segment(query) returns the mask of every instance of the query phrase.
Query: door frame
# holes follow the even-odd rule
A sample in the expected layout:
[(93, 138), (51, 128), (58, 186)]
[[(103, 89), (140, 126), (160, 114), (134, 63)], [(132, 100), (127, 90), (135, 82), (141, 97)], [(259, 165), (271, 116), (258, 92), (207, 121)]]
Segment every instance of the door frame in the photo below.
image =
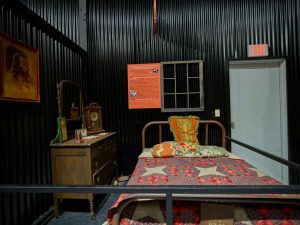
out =
[[(228, 106), (229, 111), (228, 116), (229, 114), (228, 132), (231, 136), (232, 132), (231, 123), (232, 123), (231, 108), (231, 98), (230, 75), (230, 69), (257, 68), (264, 68), (275, 67), (280, 69), (280, 74), (279, 78), (280, 86), (280, 105), (281, 103), (280, 112), (280, 122), (282, 138), (281, 139), (281, 157), (287, 160), (289, 159), (289, 153), (288, 130), (288, 117), (287, 96), (286, 59), (284, 58), (276, 58), (266, 57), (260, 58), (254, 57), (256, 58), (228, 59), (227, 70), (228, 68), (229, 100), (229, 108)], [(281, 163), (281, 169), (283, 182), (289, 184), (289, 168), (285, 167)], [(232, 145), (230, 142), (230, 149)], [(252, 143), (245, 143), (248, 144)], [(283, 150), (286, 149), (286, 151)]]

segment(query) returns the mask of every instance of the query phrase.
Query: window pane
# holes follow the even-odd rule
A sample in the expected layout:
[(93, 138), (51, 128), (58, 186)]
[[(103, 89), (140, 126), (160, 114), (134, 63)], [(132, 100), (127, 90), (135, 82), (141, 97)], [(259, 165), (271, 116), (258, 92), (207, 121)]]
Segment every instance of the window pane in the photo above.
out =
[(174, 64), (166, 64), (164, 65), (163, 66), (163, 78), (174, 78)]
[(176, 108), (187, 108), (187, 94), (179, 94), (181, 95), (176, 95), (177, 104)]
[(200, 82), (199, 78), (189, 78), (189, 92), (199, 92), (200, 90)]
[(200, 107), (200, 94), (190, 94), (189, 97), (189, 107), (192, 108)]
[(184, 92), (185, 94), (187, 91), (187, 77), (186, 64), (177, 64), (176, 67), (176, 93)]
[(175, 108), (175, 95), (165, 95), (164, 98), (164, 107), (165, 109), (170, 108)]
[(173, 79), (165, 79), (164, 82), (164, 93), (174, 93), (175, 91), (175, 80)]
[(189, 63), (188, 66), (188, 76), (191, 77), (198, 77), (200, 76), (199, 69), (199, 63)]

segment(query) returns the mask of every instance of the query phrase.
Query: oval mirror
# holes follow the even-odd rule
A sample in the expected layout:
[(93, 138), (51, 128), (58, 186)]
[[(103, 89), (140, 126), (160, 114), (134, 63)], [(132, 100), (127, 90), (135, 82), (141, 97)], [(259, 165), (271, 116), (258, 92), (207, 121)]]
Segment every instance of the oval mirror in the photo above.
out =
[(82, 98), (82, 93), (80, 85), (73, 81), (69, 80), (64, 80), (57, 84), (57, 91), (58, 111), (59, 117), (65, 117), (67, 123), (72, 122), (81, 122), (82, 116), (83, 103)]

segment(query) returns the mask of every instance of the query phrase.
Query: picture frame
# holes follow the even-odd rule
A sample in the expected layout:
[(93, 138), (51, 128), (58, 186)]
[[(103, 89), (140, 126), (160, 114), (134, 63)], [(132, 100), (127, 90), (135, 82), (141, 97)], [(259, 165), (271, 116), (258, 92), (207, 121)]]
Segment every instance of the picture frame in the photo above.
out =
[(3, 33), (0, 33), (0, 100), (8, 101), (27, 102), (40, 103), (40, 88), (39, 65), (39, 50), (30, 46)]

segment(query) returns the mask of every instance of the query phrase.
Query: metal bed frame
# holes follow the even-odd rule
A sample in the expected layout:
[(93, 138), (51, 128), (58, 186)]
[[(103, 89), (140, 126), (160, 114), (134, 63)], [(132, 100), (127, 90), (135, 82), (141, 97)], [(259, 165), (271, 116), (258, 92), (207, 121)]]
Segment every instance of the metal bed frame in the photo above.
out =
[[(192, 186), (182, 186), (178, 185), (174, 186), (120, 186), (100, 185), (96, 186), (90, 185), (83, 186), (83, 185), (64, 186), (50, 185), (13, 185), (8, 184), (4, 185), (0, 185), (0, 193), (58, 193), (62, 192), (67, 193), (85, 193), (110, 194), (115, 193), (119, 194), (124, 193), (137, 193), (160, 194), (166, 194), (166, 221), (168, 225), (173, 224), (172, 206), (173, 196), (175, 194), (183, 194), (187, 193), (192, 194), (211, 194), (215, 195), (220, 194), (237, 194), (236, 196), (230, 198), (230, 200), (245, 200), (245, 197), (238, 198), (238, 194), (285, 194), (282, 198), (275, 197), (263, 198), (255, 200), (262, 202), (269, 201), (267, 202), (273, 201), (285, 203), (300, 204), (300, 185), (238, 185), (231, 185), (230, 187), (225, 185), (214, 186), (210, 185)], [(221, 128), (222, 147), (226, 147), (226, 139), (240, 145), (276, 161), (299, 170), (300, 172), (300, 165), (296, 163), (286, 160), (262, 150), (236, 140), (226, 136), (226, 132), (224, 126), (219, 122), (211, 120), (206, 120), (199, 123), (205, 125), (205, 144), (208, 145), (208, 125), (215, 125)], [(145, 148), (145, 138), (146, 130), (149, 126), (158, 125), (159, 129), (159, 140), (162, 141), (162, 126), (169, 123), (166, 121), (154, 121), (145, 125), (142, 131), (142, 147)], [(217, 201), (220, 200), (224, 201), (227, 197), (222, 197), (222, 199), (218, 198), (213, 199)], [(249, 200), (253, 200), (253, 198), (249, 198)]]
[[(204, 125), (205, 127), (205, 145), (208, 145), (208, 136), (209, 138), (208, 131), (209, 129), (207, 128), (211, 125), (214, 125), (220, 128), (221, 129), (221, 133), (222, 147), (226, 148), (226, 138), (225, 140), (226, 135), (226, 131), (224, 127), (220, 122), (213, 120), (200, 120), (199, 125)], [(168, 121), (153, 121), (148, 123), (143, 127), (142, 132), (142, 146), (143, 150), (146, 146), (145, 141), (146, 136), (146, 132), (149, 127), (154, 125), (158, 125), (159, 133), (159, 143), (162, 142), (162, 127), (163, 125), (167, 125), (169, 124)]]

